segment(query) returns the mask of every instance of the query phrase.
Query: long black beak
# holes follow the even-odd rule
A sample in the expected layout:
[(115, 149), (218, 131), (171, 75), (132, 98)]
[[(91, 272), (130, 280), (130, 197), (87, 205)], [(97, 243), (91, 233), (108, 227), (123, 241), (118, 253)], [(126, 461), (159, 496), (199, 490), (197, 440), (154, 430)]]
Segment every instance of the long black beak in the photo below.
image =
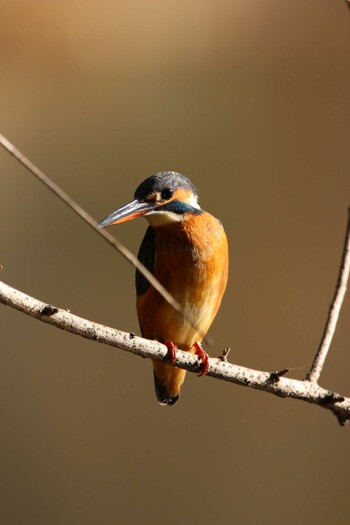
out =
[(146, 214), (154, 208), (153, 204), (149, 202), (141, 202), (136, 199), (124, 206), (113, 212), (98, 224), (98, 227), (103, 228), (111, 225), (118, 224), (125, 222)]

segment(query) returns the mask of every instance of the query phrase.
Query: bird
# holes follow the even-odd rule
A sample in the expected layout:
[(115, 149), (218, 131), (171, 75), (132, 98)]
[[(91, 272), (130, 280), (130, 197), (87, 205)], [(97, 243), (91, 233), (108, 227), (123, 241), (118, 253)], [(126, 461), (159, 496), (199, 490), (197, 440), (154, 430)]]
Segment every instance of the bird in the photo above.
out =
[(201, 344), (218, 311), (226, 288), (228, 277), (228, 241), (221, 222), (200, 207), (197, 188), (186, 176), (174, 171), (164, 171), (147, 178), (137, 187), (132, 201), (108, 215), (98, 226), (102, 228), (122, 223), (143, 216), (149, 224), (138, 253), (138, 258), (181, 306), (182, 312), (176, 311), (153, 287), (140, 271), (136, 270), (135, 280), (137, 299), (137, 313), (141, 332), (143, 337), (161, 342), (168, 347), (167, 362), (153, 360), (155, 392), (159, 403), (166, 406), (172, 406), (178, 401), (186, 370), (174, 367), (177, 348), (197, 354), (202, 361), (201, 375), (208, 372), (208, 355), (203, 349)]

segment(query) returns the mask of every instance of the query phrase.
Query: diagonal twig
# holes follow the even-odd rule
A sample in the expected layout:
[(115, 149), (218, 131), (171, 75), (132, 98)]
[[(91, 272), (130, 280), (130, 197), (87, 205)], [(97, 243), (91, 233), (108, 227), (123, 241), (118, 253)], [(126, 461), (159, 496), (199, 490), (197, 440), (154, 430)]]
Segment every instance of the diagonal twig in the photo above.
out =
[(307, 380), (314, 382), (318, 381), (326, 360), (327, 356), (335, 331), (344, 297), (347, 289), (347, 285), (349, 277), (350, 265), (350, 207), (348, 213), (348, 220), (346, 233), (343, 252), (337, 283), (333, 300), (329, 312), (326, 324), (319, 347), (314, 359), (310, 370), (307, 375)]
[(169, 304), (187, 320), (191, 326), (195, 327), (202, 336), (206, 342), (210, 342), (210, 338), (202, 333), (201, 329), (197, 326), (197, 321), (191, 318), (185, 313), (183, 308), (145, 266), (120, 242), (106, 230), (97, 227), (97, 221), (89, 214), (76, 202), (22, 153), (6, 138), (0, 133), (0, 145), (27, 169), (81, 218), (97, 233), (101, 236), (143, 275), (165, 300)]

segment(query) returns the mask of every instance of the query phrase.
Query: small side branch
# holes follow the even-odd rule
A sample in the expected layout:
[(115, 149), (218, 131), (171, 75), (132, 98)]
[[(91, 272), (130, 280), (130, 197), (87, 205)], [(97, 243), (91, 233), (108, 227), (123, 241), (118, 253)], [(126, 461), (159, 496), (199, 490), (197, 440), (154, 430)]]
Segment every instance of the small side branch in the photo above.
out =
[(348, 220), (343, 253), (337, 283), (333, 300), (329, 312), (326, 324), (321, 341), (310, 370), (307, 375), (307, 379), (312, 382), (318, 382), (321, 373), (323, 369), (332, 340), (334, 335), (340, 312), (347, 288), (350, 269), (350, 208), (348, 211)]
[[(130, 352), (139, 356), (164, 361), (169, 350), (165, 345), (138, 337), (134, 334), (120, 331), (79, 317), (64, 310), (38, 300), (11, 287), (0, 281), (0, 302), (44, 322), (71, 333)], [(350, 418), (350, 398), (346, 398), (337, 393), (323, 388), (313, 382), (285, 378), (280, 374), (255, 370), (232, 364), (221, 358), (210, 358), (208, 375), (214, 378), (231, 382), (240, 385), (271, 393), (280, 397), (298, 399), (327, 409), (334, 413), (343, 426)], [(175, 366), (197, 373), (200, 371), (201, 363), (197, 356), (189, 353), (177, 350)]]

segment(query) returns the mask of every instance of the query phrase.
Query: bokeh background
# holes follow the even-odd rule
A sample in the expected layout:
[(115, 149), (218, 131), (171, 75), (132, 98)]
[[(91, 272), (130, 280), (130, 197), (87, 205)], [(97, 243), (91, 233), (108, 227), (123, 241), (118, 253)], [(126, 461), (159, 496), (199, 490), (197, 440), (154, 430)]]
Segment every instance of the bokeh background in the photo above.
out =
[[(139, 181), (156, 172), (171, 169), (184, 173), (199, 187), (202, 205), (223, 221), (229, 237), (231, 253), (230, 282), (222, 307), (210, 333), (216, 342), (209, 352), (214, 355), (231, 346), (230, 361), (266, 371), (295, 366), (292, 377), (304, 378), (319, 342), (336, 281), (350, 199), (350, 12), (343, 0), (169, 1), (60, 1), (1, 1), (0, 40), (0, 130), (97, 219), (130, 200)], [(341, 428), (330, 412), (211, 379), (188, 376), (180, 402), (170, 410), (158, 406), (154, 396), (150, 363), (121, 351), (93, 343), (49, 327), (4, 306), (0, 310), (1, 341), (0, 394), (0, 519), (3, 524), (192, 523), (283, 524), (345, 524), (350, 522), (350, 459), (349, 428)], [(34, 296), (101, 323), (139, 333), (134, 303), (134, 269), (8, 155), (0, 150), (0, 225), (2, 280)], [(320, 384), (350, 396), (350, 299), (348, 295)], [(141, 220), (112, 229), (114, 234), (136, 253), (147, 224)]]

